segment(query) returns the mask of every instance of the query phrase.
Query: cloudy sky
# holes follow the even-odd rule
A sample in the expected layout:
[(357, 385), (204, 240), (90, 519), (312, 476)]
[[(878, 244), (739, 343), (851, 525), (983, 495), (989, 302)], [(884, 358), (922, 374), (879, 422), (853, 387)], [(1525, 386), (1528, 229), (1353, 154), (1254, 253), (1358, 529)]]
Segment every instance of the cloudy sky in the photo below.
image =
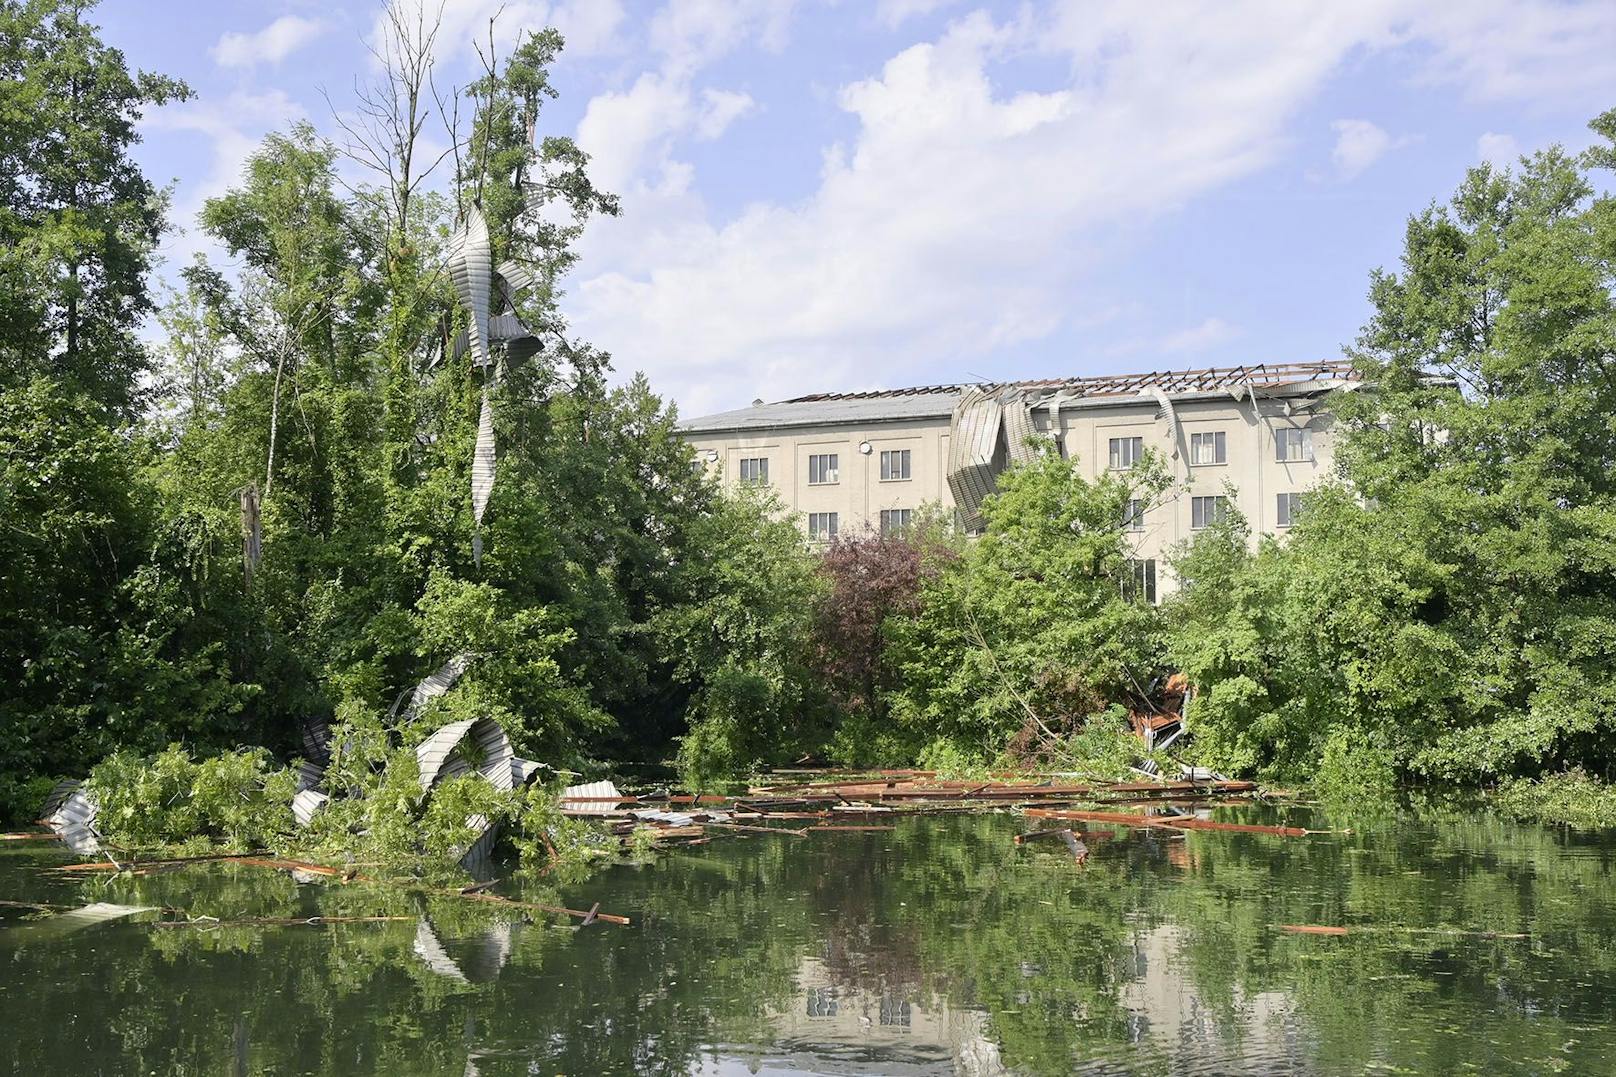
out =
[[(446, 0), (440, 80), (465, 83), (476, 64), (469, 43), (499, 9), (498, 37), (553, 24), (568, 40), (543, 130), (574, 135), (592, 156), (597, 182), (623, 196), (624, 215), (592, 227), (564, 303), (578, 333), (611, 351), (620, 376), (641, 369), (689, 415), (812, 391), (1307, 359), (1338, 355), (1363, 322), (1369, 270), (1395, 262), (1406, 215), (1451, 192), (1465, 168), (1485, 159), (1504, 163), (1550, 143), (1588, 145), (1587, 119), (1616, 104), (1616, 3), (1545, 0), (1204, 2), (1076, 0), (1003, 4), (915, 0)], [(139, 156), (155, 180), (174, 181), (178, 234), (167, 245), (171, 264), (201, 246), (193, 221), (201, 201), (228, 188), (259, 137), (300, 117), (333, 131), (322, 89), (343, 108), (362, 77), (381, 0), (105, 0), (95, 16), (133, 65), (186, 78), (199, 98), (150, 116)]]

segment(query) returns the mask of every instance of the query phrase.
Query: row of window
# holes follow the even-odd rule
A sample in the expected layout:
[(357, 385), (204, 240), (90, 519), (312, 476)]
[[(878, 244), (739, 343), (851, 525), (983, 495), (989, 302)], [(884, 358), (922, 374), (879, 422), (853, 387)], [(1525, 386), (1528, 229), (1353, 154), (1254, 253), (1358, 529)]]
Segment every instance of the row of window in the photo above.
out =
[[(1300, 462), (1313, 460), (1311, 430), (1286, 427), (1275, 431), (1275, 462)], [(1227, 435), (1225, 431), (1196, 432), (1190, 435), (1190, 462), (1191, 466), (1223, 464), (1227, 463)], [(1129, 470), (1137, 466), (1143, 454), (1143, 437), (1120, 437), (1109, 439), (1108, 466), (1111, 470)]]
[[(1191, 526), (1193, 530), (1198, 530), (1226, 520), (1229, 500), (1224, 496), (1213, 495), (1209, 496), (1196, 496), (1191, 498)], [(1289, 492), (1276, 494), (1275, 523), (1277, 527), (1291, 527), (1301, 507), (1302, 494)], [(1121, 523), (1124, 530), (1141, 532), (1144, 528), (1145, 502), (1141, 499), (1129, 499), (1124, 506)]]
[[(881, 451), (879, 455), (879, 476), (881, 481), (904, 481), (912, 479), (912, 451), (908, 449)], [(839, 453), (809, 454), (808, 461), (808, 485), (828, 485), (839, 483)], [(740, 459), (740, 480), (743, 484), (764, 485), (769, 481), (769, 461), (766, 456)]]
[[(839, 512), (811, 512), (807, 514), (808, 536), (811, 541), (827, 542), (835, 539), (839, 532)], [(880, 509), (879, 518), (879, 530), (881, 534), (896, 534), (907, 530), (912, 524), (912, 509)]]

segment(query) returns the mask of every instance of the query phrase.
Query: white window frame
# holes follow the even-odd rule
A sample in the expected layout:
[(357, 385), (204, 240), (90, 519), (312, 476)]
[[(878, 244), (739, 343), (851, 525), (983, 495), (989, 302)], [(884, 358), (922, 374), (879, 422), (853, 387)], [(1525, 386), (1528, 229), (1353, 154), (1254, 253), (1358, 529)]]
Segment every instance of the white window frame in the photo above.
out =
[(1294, 525), (1296, 517), (1302, 509), (1302, 494), (1295, 492), (1284, 492), (1276, 494), (1276, 528), (1288, 528)]
[[(1192, 513), (1191, 530), (1203, 530), (1227, 518), (1228, 506), (1228, 497), (1221, 495), (1203, 495), (1192, 497), (1191, 502)], [(1210, 509), (1211, 517), (1207, 515)]]
[(1157, 605), (1157, 575), (1156, 558), (1128, 558), (1125, 564), (1125, 574), (1122, 584), (1123, 595), (1130, 600), (1141, 597), (1150, 605)]
[(910, 481), (912, 477), (912, 449), (907, 449), (880, 450), (879, 463), (879, 482)]
[(1192, 466), (1222, 465), (1227, 463), (1227, 436), (1225, 431), (1194, 432), (1190, 436), (1190, 462)]
[(1108, 445), (1108, 470), (1125, 471), (1132, 470), (1137, 464), (1143, 453), (1143, 438), (1139, 436), (1110, 437)]
[(814, 486), (839, 484), (839, 453), (815, 453), (808, 456), (808, 485)]
[(835, 512), (811, 512), (807, 514), (807, 528), (809, 539), (816, 542), (831, 542), (837, 538), (839, 531), (839, 514)]
[(1303, 427), (1278, 427), (1275, 431), (1275, 462), (1287, 463), (1309, 462), (1314, 460), (1311, 428)]
[(912, 524), (912, 509), (904, 508), (880, 509), (878, 518), (879, 528), (879, 533), (883, 535), (892, 535), (901, 534), (909, 529)]
[(1144, 516), (1146, 509), (1144, 499), (1133, 498), (1127, 500), (1124, 505), (1122, 520), (1122, 530), (1130, 532), (1140, 532), (1144, 530)]
[[(765, 486), (769, 484), (769, 459), (766, 455), (757, 457), (744, 457), (739, 459), (739, 482), (743, 485)], [(749, 469), (753, 474), (748, 475)]]

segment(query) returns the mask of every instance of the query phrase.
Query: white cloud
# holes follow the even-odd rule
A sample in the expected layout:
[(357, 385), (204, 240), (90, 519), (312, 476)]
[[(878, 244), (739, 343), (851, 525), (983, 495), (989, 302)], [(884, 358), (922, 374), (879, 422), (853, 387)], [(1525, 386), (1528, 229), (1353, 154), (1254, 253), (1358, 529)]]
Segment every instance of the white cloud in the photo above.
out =
[(1351, 179), (1364, 171), (1388, 152), (1410, 142), (1408, 136), (1394, 138), (1376, 124), (1363, 119), (1343, 119), (1333, 122), (1332, 128), (1338, 136), (1332, 152), (1332, 158), (1341, 177)]
[(209, 52), (220, 67), (244, 68), (263, 63), (278, 63), (294, 52), (313, 41), (327, 31), (328, 25), (321, 20), (289, 15), (280, 17), (255, 33), (229, 32), (222, 35)]
[(1603, 100), (1616, 80), (1616, 5), (1602, 0), (1543, 0), (1529, 4), (1514, 0), (1466, 0), (1462, 3), (1413, 4), (1407, 32), (1433, 51), (1421, 74), (1421, 82), (1458, 84), (1470, 99), (1481, 101), (1590, 94)]
[[(691, 414), (748, 400), (847, 384), (931, 382), (990, 365), (991, 356), (1058, 331), (1095, 301), (1083, 283), (1116, 236), (1276, 161), (1290, 142), (1289, 124), (1350, 56), (1390, 51), (1417, 81), (1451, 83), (1471, 97), (1526, 96), (1545, 65), (1583, 63), (1597, 72), (1614, 62), (1589, 35), (1611, 20), (1582, 6), (1541, 3), (1522, 15), (1520, 38), (1489, 29), (1511, 24), (1501, 0), (1484, 0), (1490, 21), (1398, 0), (1308, 5), (1283, 0), (1055, 3), (999, 23), (979, 11), (956, 20), (939, 38), (898, 51), (876, 73), (843, 86), (836, 98), (852, 127), (843, 140), (823, 147), (817, 188), (794, 202), (754, 200), (727, 218), (711, 213), (680, 147), (708, 131), (696, 75), (717, 57), (750, 43), (780, 48), (790, 13), (789, 3), (688, 1), (663, 8), (649, 30), (658, 68), (591, 102), (578, 132), (609, 188), (625, 194), (625, 215), (591, 228), (566, 306), (578, 332), (613, 351), (621, 372), (644, 369)], [(1336, 130), (1342, 173), (1360, 171), (1402, 140), (1361, 119)], [(1166, 352), (1209, 348), (1237, 330), (1214, 318), (1154, 342)], [(1035, 91), (1006, 85), (1011, 59), (1036, 53), (1044, 80)], [(1588, 80), (1548, 74), (1562, 90)]]
[(1506, 167), (1515, 165), (1520, 153), (1516, 139), (1510, 135), (1491, 132), (1486, 132), (1478, 138), (1477, 145), (1478, 158), (1497, 167)]
[(1160, 351), (1177, 354), (1202, 352), (1217, 344), (1223, 343), (1240, 335), (1239, 329), (1220, 318), (1209, 317), (1198, 325), (1164, 335), (1158, 345)]
[(795, 0), (669, 0), (650, 21), (651, 47), (665, 58), (665, 69), (678, 76), (685, 76), (737, 48), (743, 41), (756, 40), (765, 50), (778, 51), (784, 47)]
[(696, 132), (701, 139), (712, 140), (719, 138), (735, 120), (754, 110), (757, 104), (750, 95), (743, 92), (708, 89), (702, 93), (702, 111), (696, 122)]

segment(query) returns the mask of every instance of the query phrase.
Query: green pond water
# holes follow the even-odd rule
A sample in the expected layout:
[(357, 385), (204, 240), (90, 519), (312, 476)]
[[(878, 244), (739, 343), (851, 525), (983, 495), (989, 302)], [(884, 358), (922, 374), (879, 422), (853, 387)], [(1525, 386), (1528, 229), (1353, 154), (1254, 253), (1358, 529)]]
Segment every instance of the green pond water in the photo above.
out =
[[(1091, 859), (1080, 868), (1058, 842), (1012, 843), (1033, 822), (1008, 815), (912, 817), (883, 832), (721, 838), (638, 865), (614, 866), (571, 885), (501, 882), (500, 893), (632, 916), (632, 926), (513, 922), (507, 911), (460, 899), (296, 880), (285, 873), (229, 865), (91, 882), (41, 872), (73, 857), (53, 845), (14, 842), (0, 849), (0, 898), (74, 905), (95, 901), (164, 906), (217, 917), (397, 915), (401, 922), (272, 927), (156, 927), (157, 913), (79, 928), (0, 908), (0, 1072), (23, 1074), (593, 1074), (1616, 1073), (1616, 836), (1504, 823), (1479, 814), (1428, 811), (1367, 817), (1246, 806), (1218, 810), (1218, 819), (1355, 830), (1295, 840), (1254, 834), (1090, 830)], [(1345, 937), (1287, 933), (1281, 925), (1349, 926)]]

